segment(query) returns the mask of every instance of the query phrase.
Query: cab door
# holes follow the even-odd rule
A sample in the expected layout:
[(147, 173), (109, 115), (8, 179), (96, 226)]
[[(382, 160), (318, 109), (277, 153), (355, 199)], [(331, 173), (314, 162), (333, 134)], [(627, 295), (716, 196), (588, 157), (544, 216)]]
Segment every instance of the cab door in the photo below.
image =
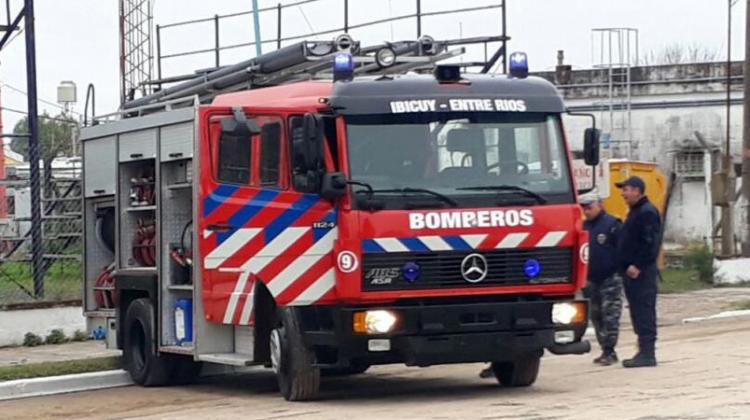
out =
[[(304, 305), (314, 303), (329, 294), (333, 288), (332, 248), (336, 233), (333, 206), (313, 191), (308, 191), (293, 182), (292, 149), (292, 133), (299, 134), (299, 121), (276, 113), (259, 110), (230, 113), (208, 109), (200, 113), (205, 129), (200, 144), (200, 179), (198, 229), (203, 298), (206, 318), (211, 322), (240, 325), (253, 325), (255, 299), (260, 287), (265, 287), (279, 305)], [(242, 123), (243, 130), (231, 131)]]

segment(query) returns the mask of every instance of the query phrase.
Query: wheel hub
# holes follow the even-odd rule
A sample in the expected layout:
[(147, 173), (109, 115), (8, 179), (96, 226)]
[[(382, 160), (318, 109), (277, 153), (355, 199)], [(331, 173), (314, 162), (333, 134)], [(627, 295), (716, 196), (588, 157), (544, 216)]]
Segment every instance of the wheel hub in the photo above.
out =
[(280, 333), (278, 329), (274, 329), (271, 333), (270, 342), (270, 352), (271, 362), (272, 368), (275, 373), (279, 373), (281, 364), (281, 340)]

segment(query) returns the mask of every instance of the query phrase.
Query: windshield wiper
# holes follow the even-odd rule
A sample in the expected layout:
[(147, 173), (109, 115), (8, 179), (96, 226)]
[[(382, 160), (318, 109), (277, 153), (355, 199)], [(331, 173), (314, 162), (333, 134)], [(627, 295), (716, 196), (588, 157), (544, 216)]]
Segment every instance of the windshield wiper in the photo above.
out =
[(495, 186), (483, 186), (467, 187), (457, 188), (457, 190), (471, 190), (480, 191), (517, 192), (525, 195), (529, 197), (533, 198), (540, 204), (546, 204), (547, 200), (540, 195), (532, 191), (522, 187), (513, 185), (499, 185)]
[(407, 188), (389, 189), (378, 189), (371, 191), (374, 193), (391, 193), (414, 194), (423, 194), (432, 196), (449, 205), (453, 207), (458, 207), (458, 203), (449, 197), (440, 193), (428, 189), (420, 188), (413, 188), (405, 187)]

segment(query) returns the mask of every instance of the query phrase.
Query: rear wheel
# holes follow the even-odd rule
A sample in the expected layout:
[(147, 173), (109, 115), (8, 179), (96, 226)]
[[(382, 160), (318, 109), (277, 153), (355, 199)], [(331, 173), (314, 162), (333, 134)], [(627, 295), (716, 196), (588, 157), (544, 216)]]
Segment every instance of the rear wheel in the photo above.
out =
[(280, 391), (287, 401), (300, 401), (311, 400), (317, 396), (320, 384), (320, 369), (313, 366), (315, 362), (315, 354), (303, 344), (301, 331), (294, 312), (291, 308), (284, 308), (279, 310), (280, 325), (271, 332), (270, 345), (271, 364), (276, 374)]
[(500, 362), (492, 362), (491, 368), (495, 376), (500, 384), (506, 387), (527, 387), (532, 385), (537, 379), (540, 366), (540, 356), (536, 354), (532, 354), (522, 356), (512, 361)]
[(135, 383), (145, 386), (159, 386), (167, 384), (174, 370), (174, 359), (168, 355), (157, 355), (154, 340), (154, 310), (149, 298), (140, 298), (131, 302), (127, 309), (124, 324), (124, 349), (123, 353), (125, 365)]

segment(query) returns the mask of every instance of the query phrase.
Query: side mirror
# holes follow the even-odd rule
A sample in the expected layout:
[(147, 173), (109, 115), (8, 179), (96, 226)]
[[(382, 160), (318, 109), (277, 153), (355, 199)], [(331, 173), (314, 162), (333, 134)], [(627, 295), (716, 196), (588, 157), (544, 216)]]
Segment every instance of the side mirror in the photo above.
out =
[(592, 166), (598, 165), (600, 161), (600, 130), (593, 128), (587, 128), (584, 133), (584, 160), (587, 165)]
[(321, 192), (321, 196), (326, 199), (332, 200), (343, 196), (346, 192), (347, 183), (344, 174), (340, 172), (333, 172), (329, 173), (325, 173), (322, 178)]

